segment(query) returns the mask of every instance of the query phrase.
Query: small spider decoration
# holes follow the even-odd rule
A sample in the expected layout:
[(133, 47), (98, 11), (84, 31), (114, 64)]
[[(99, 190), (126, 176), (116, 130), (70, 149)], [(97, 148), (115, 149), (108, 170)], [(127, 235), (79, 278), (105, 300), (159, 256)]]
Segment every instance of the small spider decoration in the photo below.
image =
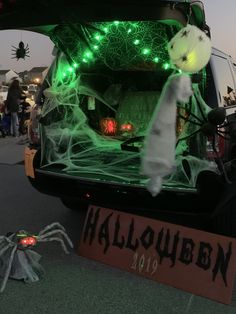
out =
[(39, 242), (58, 241), (67, 255), (69, 252), (66, 247), (65, 240), (70, 247), (73, 248), (73, 244), (66, 233), (64, 227), (57, 222), (55, 222), (47, 226), (40, 231), (38, 235), (35, 235), (23, 230), (13, 233), (9, 233), (5, 236), (0, 236), (0, 277), (2, 277), (2, 282), (0, 286), (0, 292), (2, 292), (5, 288), (8, 278), (22, 280), (27, 283), (38, 281), (44, 273), (44, 270), (39, 263), (41, 256), (31, 249)]
[(25, 57), (30, 57), (29, 54), (30, 51), (27, 43), (26, 47), (25, 44), (21, 41), (20, 40), (18, 47), (18, 48), (14, 46), (11, 46), (15, 49), (12, 49), (12, 55), (13, 55), (12, 59), (16, 58), (18, 62), (19, 59), (25, 59)]

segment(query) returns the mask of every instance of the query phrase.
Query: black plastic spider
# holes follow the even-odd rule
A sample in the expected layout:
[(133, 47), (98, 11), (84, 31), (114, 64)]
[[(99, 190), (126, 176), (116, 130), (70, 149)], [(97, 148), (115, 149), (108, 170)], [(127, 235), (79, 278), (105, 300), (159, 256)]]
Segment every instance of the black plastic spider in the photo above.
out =
[(11, 46), (15, 49), (12, 49), (12, 55), (13, 55), (12, 59), (15, 58), (18, 60), (22, 58), (23, 59), (25, 59), (25, 57), (30, 57), (29, 54), (30, 51), (29, 50), (28, 43), (25, 47), (25, 44), (21, 41), (20, 40), (18, 47), (18, 48), (14, 46)]
[(196, 131), (184, 137), (180, 137), (177, 142), (176, 147), (181, 141), (186, 140), (199, 133), (201, 133), (206, 136), (211, 143), (212, 148), (215, 154), (215, 159), (218, 164), (218, 166), (221, 171), (225, 176), (226, 182), (231, 183), (225, 171), (224, 165), (222, 160), (220, 157), (218, 152), (216, 148), (217, 136), (229, 141), (236, 138), (236, 115), (233, 116), (231, 120), (229, 116), (227, 118), (228, 121), (226, 123), (226, 112), (225, 108), (221, 107), (213, 109), (205, 115), (200, 105), (198, 103), (198, 108), (200, 112), (202, 119), (197, 116), (189, 110), (186, 111), (188, 117), (178, 114), (179, 117), (187, 122), (195, 125), (200, 127)]

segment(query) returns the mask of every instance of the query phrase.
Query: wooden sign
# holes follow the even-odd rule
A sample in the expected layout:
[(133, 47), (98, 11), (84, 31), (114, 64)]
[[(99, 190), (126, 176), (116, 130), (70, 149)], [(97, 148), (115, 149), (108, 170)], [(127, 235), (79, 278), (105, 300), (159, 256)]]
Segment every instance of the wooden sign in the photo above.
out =
[(186, 291), (191, 293), (209, 298), (230, 305), (232, 294), (236, 264), (236, 239), (226, 237), (168, 223), (100, 207), (90, 206), (86, 218), (79, 248), (79, 254), (85, 257), (93, 259), (125, 270)]

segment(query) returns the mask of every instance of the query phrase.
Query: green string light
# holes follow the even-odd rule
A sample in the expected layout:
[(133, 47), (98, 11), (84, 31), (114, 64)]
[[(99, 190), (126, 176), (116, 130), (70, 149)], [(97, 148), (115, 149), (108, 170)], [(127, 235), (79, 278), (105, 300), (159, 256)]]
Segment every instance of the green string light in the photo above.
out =
[(142, 54), (146, 55), (150, 54), (150, 49), (146, 48), (145, 48), (142, 50)]
[(168, 63), (164, 63), (163, 66), (164, 69), (167, 70), (170, 68), (170, 64)]
[[(115, 70), (134, 66), (139, 64), (145, 67), (145, 61), (149, 67), (152, 63), (154, 68), (159, 62), (161, 67), (166, 70), (170, 69), (170, 63), (163, 61), (168, 59), (166, 47), (168, 40), (165, 29), (165, 26), (157, 22), (127, 22), (113, 21), (115, 22), (94, 23), (93, 25), (97, 30), (95, 33), (91, 32), (90, 41), (90, 48), (83, 49), (84, 41), (78, 41), (78, 55), (72, 58), (76, 61), (73, 65), (67, 72), (73, 73), (75, 69), (79, 67), (83, 64), (86, 67), (98, 60), (101, 64), (101, 61), (107, 66)], [(67, 75), (64, 70), (63, 76)]]

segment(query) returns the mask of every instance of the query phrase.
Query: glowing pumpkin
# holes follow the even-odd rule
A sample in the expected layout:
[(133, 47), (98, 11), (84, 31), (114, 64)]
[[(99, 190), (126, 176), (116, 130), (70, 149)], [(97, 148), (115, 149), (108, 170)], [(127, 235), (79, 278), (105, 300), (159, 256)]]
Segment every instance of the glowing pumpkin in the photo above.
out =
[(133, 131), (134, 129), (134, 128), (133, 124), (129, 123), (123, 123), (120, 127), (120, 131), (123, 133), (128, 132), (128, 133)]
[(182, 29), (172, 38), (168, 44), (168, 51), (172, 64), (181, 70), (188, 73), (194, 73), (199, 71), (206, 66), (210, 58), (211, 54), (211, 41), (209, 37), (202, 31), (197, 27), (192, 25), (188, 25)]

